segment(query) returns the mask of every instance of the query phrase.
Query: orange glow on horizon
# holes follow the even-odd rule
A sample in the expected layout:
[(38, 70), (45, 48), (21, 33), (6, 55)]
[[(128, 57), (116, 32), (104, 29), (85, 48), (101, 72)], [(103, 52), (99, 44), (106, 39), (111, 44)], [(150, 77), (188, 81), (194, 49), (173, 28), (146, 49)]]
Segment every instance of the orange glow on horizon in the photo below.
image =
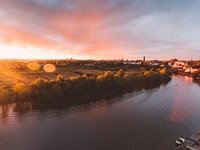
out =
[[(88, 51), (81, 51), (74, 53), (74, 51), (73, 46), (70, 50), (59, 50), (52, 48), (53, 49), (48, 48), (50, 49), (39, 47), (31, 47), (33, 46), (22, 47), (15, 45), (7, 45), (0, 42), (0, 59), (71, 59), (69, 58), (85, 60), (90, 59), (94, 59), (98, 60), (105, 59), (119, 59), (126, 58), (122, 56), (124, 55), (121, 55), (119, 56), (112, 52), (112, 47), (110, 50), (106, 50), (102, 48), (102, 52), (100, 49), (91, 53), (92, 50)], [(130, 59), (130, 58), (128, 58), (126, 59)], [(133, 59), (132, 57), (131, 58), (132, 59)]]
[(8, 46), (1, 43), (0, 44), (0, 59), (65, 59), (70, 58), (85, 59), (85, 57), (79, 56), (78, 57), (74, 55), (67, 54), (63, 52), (54, 50), (51, 50), (43, 48), (28, 47)]

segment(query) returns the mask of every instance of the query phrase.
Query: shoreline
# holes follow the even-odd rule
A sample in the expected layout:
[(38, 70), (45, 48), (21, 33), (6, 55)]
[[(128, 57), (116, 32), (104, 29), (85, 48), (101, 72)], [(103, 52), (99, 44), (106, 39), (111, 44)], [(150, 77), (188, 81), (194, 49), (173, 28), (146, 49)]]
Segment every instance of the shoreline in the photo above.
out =
[(187, 73), (179, 71), (175, 74), (179, 75), (191, 77), (193, 78), (193, 80), (200, 83), (200, 79), (195, 78), (191, 73)]
[(91, 94), (79, 96), (63, 97), (61, 97), (55, 100), (53, 99), (49, 100), (47, 104), (47, 101), (36, 101), (32, 100), (26, 101), (9, 101), (5, 103), (0, 103), (0, 105), (16, 104), (19, 105), (27, 104), (28, 103), (32, 105), (32, 107), (38, 107), (42, 109), (54, 106), (68, 106), (87, 104), (98, 101), (99, 100), (103, 100), (108, 101), (116, 97), (119, 97), (129, 93), (142, 91), (144, 90), (148, 90), (156, 88), (158, 88), (162, 85), (164, 85), (168, 84), (171, 80), (171, 78), (169, 78), (169, 80), (152, 85), (144, 87), (137, 87), (133, 89), (128, 88), (123, 90), (107, 91), (108, 92), (96, 93), (95, 95)]
[(85, 74), (79, 77), (65, 78), (59, 74), (55, 80), (47, 80), (40, 78), (36, 79), (33, 83), (27, 85), (23, 83), (16, 84), (13, 91), (7, 91), (5, 90), (0, 92), (1, 98), (0, 104), (1, 103), (24, 102), (34, 102), (45, 103), (54, 101), (57, 102), (63, 99), (69, 99), (79, 97), (98, 95), (101, 95), (105, 93), (124, 93), (132, 91), (139, 89), (147, 89), (150, 87), (156, 87), (171, 80), (170, 73), (165, 69), (158, 70), (154, 71), (146, 71), (140, 75), (135, 75), (127, 74), (121, 69), (115, 74), (111, 73), (113, 72), (108, 71), (103, 74), (96, 77), (89, 77)]

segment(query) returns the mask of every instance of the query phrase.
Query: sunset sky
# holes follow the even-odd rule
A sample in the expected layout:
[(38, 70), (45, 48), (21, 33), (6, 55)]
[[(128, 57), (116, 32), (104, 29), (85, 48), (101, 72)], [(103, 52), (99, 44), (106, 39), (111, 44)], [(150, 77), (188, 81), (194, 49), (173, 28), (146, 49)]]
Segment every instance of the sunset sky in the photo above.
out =
[(128, 59), (141, 59), (145, 56), (149, 59), (168, 59), (172, 58), (185, 59), (200, 59), (200, 0), (0, 0), (0, 58), (18, 58), (61, 59), (65, 58), (86, 59), (117, 59), (121, 58)]

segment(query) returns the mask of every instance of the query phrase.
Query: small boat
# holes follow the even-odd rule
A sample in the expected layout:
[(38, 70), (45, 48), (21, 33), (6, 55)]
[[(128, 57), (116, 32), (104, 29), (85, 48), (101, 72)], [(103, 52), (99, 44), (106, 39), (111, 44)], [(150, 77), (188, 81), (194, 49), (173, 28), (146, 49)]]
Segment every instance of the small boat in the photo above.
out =
[(177, 146), (180, 145), (185, 142), (185, 138), (181, 137), (180, 137), (176, 140), (176, 144)]

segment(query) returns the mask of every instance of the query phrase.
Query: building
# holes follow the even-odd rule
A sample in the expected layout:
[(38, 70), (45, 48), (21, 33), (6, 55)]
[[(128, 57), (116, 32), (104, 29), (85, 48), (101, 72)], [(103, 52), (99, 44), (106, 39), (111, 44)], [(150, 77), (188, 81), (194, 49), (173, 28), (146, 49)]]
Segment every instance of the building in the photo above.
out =
[(183, 68), (185, 64), (185, 62), (181, 61), (178, 61), (174, 62), (175, 63), (171, 66), (174, 68), (176, 68), (183, 69)]
[(145, 55), (143, 58), (143, 62), (145, 62)]

